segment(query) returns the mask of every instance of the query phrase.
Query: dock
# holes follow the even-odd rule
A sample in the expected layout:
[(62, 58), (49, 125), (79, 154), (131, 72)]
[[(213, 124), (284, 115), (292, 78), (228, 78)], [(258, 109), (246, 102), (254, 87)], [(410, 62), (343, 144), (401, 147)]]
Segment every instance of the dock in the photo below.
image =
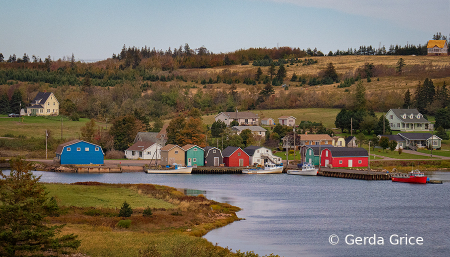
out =
[(351, 179), (368, 180), (391, 180), (391, 175), (393, 174), (388, 173), (372, 171), (364, 170), (355, 170), (339, 169), (325, 168), (321, 168), (318, 173), (318, 176), (330, 177), (343, 178)]
[(242, 167), (213, 167), (200, 166), (193, 168), (191, 174), (242, 174)]

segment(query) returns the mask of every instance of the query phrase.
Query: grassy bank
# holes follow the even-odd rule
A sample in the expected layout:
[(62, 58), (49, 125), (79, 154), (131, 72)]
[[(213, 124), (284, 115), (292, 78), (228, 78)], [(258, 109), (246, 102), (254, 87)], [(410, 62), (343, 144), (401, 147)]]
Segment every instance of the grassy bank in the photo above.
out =
[[(55, 198), (61, 209), (61, 216), (48, 218), (51, 223), (66, 223), (63, 233), (74, 233), (78, 235), (82, 242), (78, 252), (92, 256), (252, 256), (247, 254), (236, 254), (227, 249), (212, 244), (201, 237), (212, 229), (226, 225), (239, 219), (235, 213), (241, 209), (230, 205), (209, 200), (202, 196), (187, 196), (174, 188), (147, 184), (103, 184), (95, 182), (84, 182), (72, 184), (44, 184), (50, 196)], [(126, 218), (118, 217), (119, 210), (125, 200), (133, 210), (133, 214)], [(119, 222), (126, 219), (131, 223), (127, 228), (119, 227)], [(143, 216), (145, 208), (151, 210), (151, 216)]]

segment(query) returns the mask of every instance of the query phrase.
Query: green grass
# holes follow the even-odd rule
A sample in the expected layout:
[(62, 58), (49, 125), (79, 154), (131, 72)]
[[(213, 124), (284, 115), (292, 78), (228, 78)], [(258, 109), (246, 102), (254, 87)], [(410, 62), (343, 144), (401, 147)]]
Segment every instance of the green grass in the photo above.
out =
[[(432, 153), (432, 155), (448, 157), (450, 157), (450, 151), (448, 150), (433, 150)], [(429, 154), (431, 157), (431, 150), (419, 149), (418, 152)]]
[[(18, 138), (19, 135), (23, 135), (28, 138), (32, 137), (37, 138), (45, 138), (45, 131), (48, 130), (53, 138), (61, 138), (61, 117), (44, 117), (22, 116), (24, 117), (10, 118), (0, 118), (0, 136), (7, 134), (11, 134)], [(63, 118), (63, 123), (62, 130), (63, 138), (78, 138), (80, 134), (80, 128), (84, 126), (90, 120), (86, 118), (82, 118), (78, 121), (71, 121), (67, 118)]]
[(104, 186), (72, 185), (64, 184), (45, 184), (45, 186), (49, 192), (49, 196), (54, 196), (57, 200), (59, 205), (64, 206), (89, 207), (120, 208), (125, 200), (133, 208), (144, 208), (148, 206), (152, 208), (164, 208), (168, 209), (175, 208), (173, 204), (141, 194), (134, 190), (122, 187)]
[[(434, 157), (432, 158), (428, 156), (426, 156), (411, 154), (405, 153), (399, 154), (398, 151), (391, 151), (387, 149), (385, 150), (384, 151), (376, 147), (374, 152), (372, 147), (370, 153), (371, 154), (373, 154), (386, 157), (397, 159), (440, 159)], [(368, 151), (368, 147), (366, 146), (362, 148), (364, 148)]]
[[(279, 151), (281, 152), (276, 152), (274, 155), (278, 157), (282, 158), (282, 160), (286, 160), (286, 151)], [(300, 160), (301, 156), (298, 150), (297, 152), (296, 150), (295, 155), (295, 159), (296, 161)], [(289, 154), (289, 159), (290, 161), (294, 160), (294, 156), (293, 154)]]

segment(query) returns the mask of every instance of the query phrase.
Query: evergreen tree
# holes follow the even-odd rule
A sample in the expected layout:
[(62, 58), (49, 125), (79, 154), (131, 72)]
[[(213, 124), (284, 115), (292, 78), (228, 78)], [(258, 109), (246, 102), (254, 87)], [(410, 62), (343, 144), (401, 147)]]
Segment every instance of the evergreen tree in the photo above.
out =
[(270, 76), (270, 80), (274, 79), (273, 78), (273, 75), (275, 75), (275, 64), (272, 62), (268, 70), (268, 72)]
[(406, 109), (410, 107), (411, 105), (411, 94), (409, 90), (409, 88), (405, 93), (404, 97), (404, 101), (403, 108)]
[(329, 78), (334, 82), (338, 80), (338, 76), (337, 74), (334, 66), (331, 62), (327, 64), (327, 67), (325, 71), (324, 78), (324, 79)]
[(255, 75), (255, 78), (258, 82), (260, 80), (263, 73), (261, 67), (258, 67), (258, 69)]
[(4, 57), (2, 53), (0, 53), (0, 62), (4, 62)]
[(443, 140), (447, 140), (450, 139), (450, 138), (448, 134), (443, 127), (438, 127), (436, 131), (436, 136), (437, 136)]
[(366, 101), (365, 90), (366, 92), (365, 86), (364, 86), (362, 81), (360, 80), (357, 85), (356, 87), (356, 91), (354, 97), (354, 106), (355, 110), (365, 110), (366, 106)]
[(397, 65), (396, 69), (399, 74), (401, 74), (403, 72), (403, 68), (405, 65), (405, 63), (403, 59), (401, 58), (400, 58), (397, 63)]
[(341, 109), (341, 110), (336, 117), (335, 124), (336, 127), (341, 129), (342, 133), (344, 133), (344, 129), (350, 129), (350, 121), (351, 115), (350, 111), (349, 111), (345, 109)]
[(445, 107), (447, 108), (442, 108), (437, 110), (435, 114), (435, 127), (441, 127), (445, 129), (450, 129), (450, 114), (449, 107)]
[(423, 85), (423, 89), (425, 94), (426, 100), (427, 105), (431, 104), (434, 100), (435, 94), (436, 94), (435, 87), (432, 80), (427, 78), (426, 78)]
[(65, 225), (51, 225), (43, 219), (47, 216), (57, 215), (57, 206), (55, 201), (48, 198), (44, 186), (39, 182), (40, 178), (33, 175), (31, 171), (33, 168), (31, 164), (22, 159), (13, 159), (10, 161), (11, 171), (9, 175), (4, 175), (0, 171), (0, 256), (46, 256), (50, 254), (54, 256), (59, 253), (67, 254), (69, 250), (76, 249), (80, 246), (80, 242), (75, 234), (69, 234), (59, 237), (58, 236)]
[(283, 83), (283, 81), (287, 74), (287, 72), (283, 64), (281, 64), (278, 70), (277, 74), (277, 78), (280, 83)]
[(10, 106), (12, 112), (15, 113), (19, 114), (22, 107), (24, 108), (25, 106), (24, 102), (22, 100), (22, 94), (20, 90), (18, 89), (16, 89), (13, 94), (11, 99)]
[[(391, 131), (389, 122), (384, 115), (381, 115), (377, 124), (374, 130), (375, 135), (388, 135), (392, 134), (392, 131)], [(384, 127), (384, 134), (383, 131), (383, 125)]]
[(130, 217), (132, 215), (133, 211), (129, 204), (125, 201), (122, 206), (119, 212), (119, 217)]
[(1, 96), (0, 101), (0, 114), (7, 114), (11, 113), (10, 104), (10, 102), (6, 93), (5, 93)]
[(420, 113), (425, 114), (426, 112), (427, 102), (426, 93), (423, 85), (419, 83), (415, 92), (414, 103), (415, 101), (415, 106), (418, 110)]
[(214, 137), (220, 137), (222, 133), (223, 133), (227, 126), (224, 121), (219, 120), (217, 121), (215, 121), (211, 126), (211, 135)]

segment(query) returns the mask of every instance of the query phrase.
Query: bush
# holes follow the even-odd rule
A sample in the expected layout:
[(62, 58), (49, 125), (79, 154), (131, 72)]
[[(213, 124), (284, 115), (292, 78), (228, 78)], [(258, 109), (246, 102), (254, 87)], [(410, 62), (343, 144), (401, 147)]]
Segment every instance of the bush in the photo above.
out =
[(114, 151), (110, 151), (106, 152), (105, 157), (105, 159), (123, 159), (124, 157), (124, 152), (122, 151), (112, 150)]
[(100, 216), (102, 214), (100, 210), (96, 209), (90, 209), (86, 211), (85, 210), (84, 214), (90, 216)]
[(69, 118), (71, 121), (79, 121), (80, 117), (78, 113), (75, 112), (71, 114)]
[(124, 228), (129, 228), (130, 226), (132, 221), (130, 220), (120, 220), (116, 225), (117, 227)]
[(143, 216), (147, 217), (152, 216), (152, 211), (150, 207), (146, 207), (148, 208), (144, 209), (143, 214)]
[(119, 212), (119, 217), (130, 217), (133, 212), (133, 211), (128, 203), (125, 201), (122, 206)]

